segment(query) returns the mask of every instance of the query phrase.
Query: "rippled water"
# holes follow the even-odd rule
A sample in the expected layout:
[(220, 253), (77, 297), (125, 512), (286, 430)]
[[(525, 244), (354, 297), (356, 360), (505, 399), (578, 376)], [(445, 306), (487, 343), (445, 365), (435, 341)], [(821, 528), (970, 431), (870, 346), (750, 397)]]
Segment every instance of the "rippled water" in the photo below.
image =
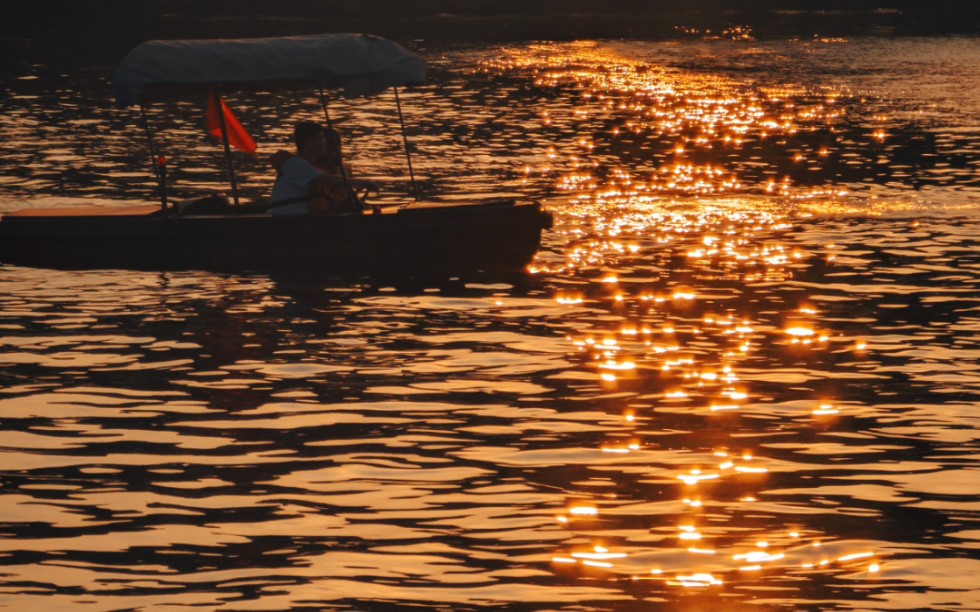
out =
[[(525, 286), (468, 284), (406, 292), (371, 281), (295, 284), (258, 275), (113, 271), (58, 272), (0, 265), (0, 602), (12, 609), (129, 609), (197, 606), (206, 609), (429, 609), (970, 610), (980, 607), (978, 418), (980, 313), (978, 40), (974, 39), (799, 41), (592, 42), (422, 50), (433, 67), (431, 84), (404, 96), (425, 194), (459, 198), (514, 191), (545, 200), (557, 218)], [(108, 107), (107, 69), (27, 66), (2, 99), (0, 208), (154, 195), (135, 115)], [(221, 151), (204, 137), (198, 104), (154, 108), (152, 118), (175, 173), (178, 195), (219, 187)], [(333, 104), (362, 174), (399, 175), (391, 99)], [(286, 142), (292, 117), (316, 116), (315, 100), (262, 96), (232, 104), (266, 152)], [(271, 182), (260, 160), (238, 159), (247, 197), (260, 198)]]

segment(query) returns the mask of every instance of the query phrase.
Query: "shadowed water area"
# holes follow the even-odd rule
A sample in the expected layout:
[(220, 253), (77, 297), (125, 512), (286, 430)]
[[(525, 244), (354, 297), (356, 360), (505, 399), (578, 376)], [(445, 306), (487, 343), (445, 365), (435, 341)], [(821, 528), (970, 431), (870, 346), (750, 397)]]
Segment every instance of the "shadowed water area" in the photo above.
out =
[[(430, 64), (430, 83), (402, 95), (423, 195), (459, 199), (514, 193), (544, 201), (556, 218), (526, 279), (516, 284), (461, 282), (408, 288), (369, 278), (297, 283), (257, 273), (58, 271), (0, 265), (0, 601), (10, 609), (282, 609), (747, 610), (972, 610), (980, 608), (978, 400), (980, 393), (980, 101), (980, 42), (975, 38), (756, 40), (735, 29), (722, 36), (660, 42), (580, 42), (418, 49)], [(112, 200), (153, 201), (154, 185), (136, 111), (112, 108), (108, 65), (72, 69), (24, 63), (0, 96), (0, 209)], [(224, 190), (221, 150), (204, 132), (203, 100), (152, 106), (157, 144), (169, 159), (176, 197)], [(408, 188), (394, 101), (330, 101), (359, 175), (395, 178), (384, 197), (405, 200)], [(287, 147), (292, 120), (320, 117), (316, 97), (264, 93), (228, 99), (265, 154)], [(244, 197), (264, 198), (274, 178), (262, 159), (237, 156)]]

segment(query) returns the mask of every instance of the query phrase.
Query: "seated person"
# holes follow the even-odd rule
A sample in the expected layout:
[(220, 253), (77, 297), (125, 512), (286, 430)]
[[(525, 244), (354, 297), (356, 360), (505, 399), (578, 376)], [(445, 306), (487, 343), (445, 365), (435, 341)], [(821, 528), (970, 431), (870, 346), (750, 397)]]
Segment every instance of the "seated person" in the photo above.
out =
[(339, 136), (334, 130), (324, 131), (320, 125), (314, 122), (305, 121), (297, 124), (294, 131), (297, 154), (283, 161), (282, 154), (275, 154), (271, 160), (274, 164), (281, 162), (270, 200), (270, 213), (276, 215), (297, 215), (322, 212), (359, 210), (361, 206), (353, 192), (355, 187), (364, 187), (371, 190), (377, 189), (374, 182), (350, 178), (341, 158)]
[(317, 167), (325, 174), (333, 176), (339, 176), (348, 180), (347, 188), (341, 189), (330, 189), (325, 195), (328, 199), (329, 209), (333, 211), (346, 212), (361, 210), (366, 208), (358, 196), (357, 192), (350, 184), (350, 180), (353, 175), (351, 164), (343, 160), (342, 143), (340, 132), (331, 127), (323, 130), (326, 141), (326, 153), (318, 161)]

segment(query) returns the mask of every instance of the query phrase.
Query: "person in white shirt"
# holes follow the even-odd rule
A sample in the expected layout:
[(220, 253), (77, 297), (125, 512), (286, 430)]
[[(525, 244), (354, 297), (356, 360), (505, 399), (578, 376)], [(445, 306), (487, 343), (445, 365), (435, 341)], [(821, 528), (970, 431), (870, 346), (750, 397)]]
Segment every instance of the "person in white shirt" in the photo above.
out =
[[(362, 187), (369, 190), (378, 190), (374, 182), (347, 177), (343, 173), (327, 174), (318, 167), (323, 159), (330, 157), (330, 147), (338, 144), (328, 142), (324, 130), (319, 124), (309, 121), (301, 121), (294, 128), (294, 139), (297, 149), (297, 154), (286, 161), (279, 169), (279, 174), (274, 184), (270, 200), (270, 213), (274, 215), (299, 215), (329, 211), (331, 198), (330, 194), (342, 190), (352, 193), (355, 188)], [(356, 202), (356, 198), (351, 194), (350, 199)]]

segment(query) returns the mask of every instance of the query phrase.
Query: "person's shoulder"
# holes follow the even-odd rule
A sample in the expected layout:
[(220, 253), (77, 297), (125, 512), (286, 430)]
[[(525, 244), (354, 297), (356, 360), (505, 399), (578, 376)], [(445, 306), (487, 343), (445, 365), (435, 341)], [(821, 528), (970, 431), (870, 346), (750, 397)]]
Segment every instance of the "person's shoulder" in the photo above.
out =
[(293, 156), (285, 161), (282, 166), (285, 170), (286, 168), (293, 169), (302, 169), (313, 168), (309, 161), (304, 158), (300, 156)]
[(307, 160), (300, 156), (294, 156), (283, 164), (281, 171), (284, 174), (293, 177), (299, 177), (303, 180), (311, 180), (317, 175), (322, 174), (322, 172), (314, 166)]

